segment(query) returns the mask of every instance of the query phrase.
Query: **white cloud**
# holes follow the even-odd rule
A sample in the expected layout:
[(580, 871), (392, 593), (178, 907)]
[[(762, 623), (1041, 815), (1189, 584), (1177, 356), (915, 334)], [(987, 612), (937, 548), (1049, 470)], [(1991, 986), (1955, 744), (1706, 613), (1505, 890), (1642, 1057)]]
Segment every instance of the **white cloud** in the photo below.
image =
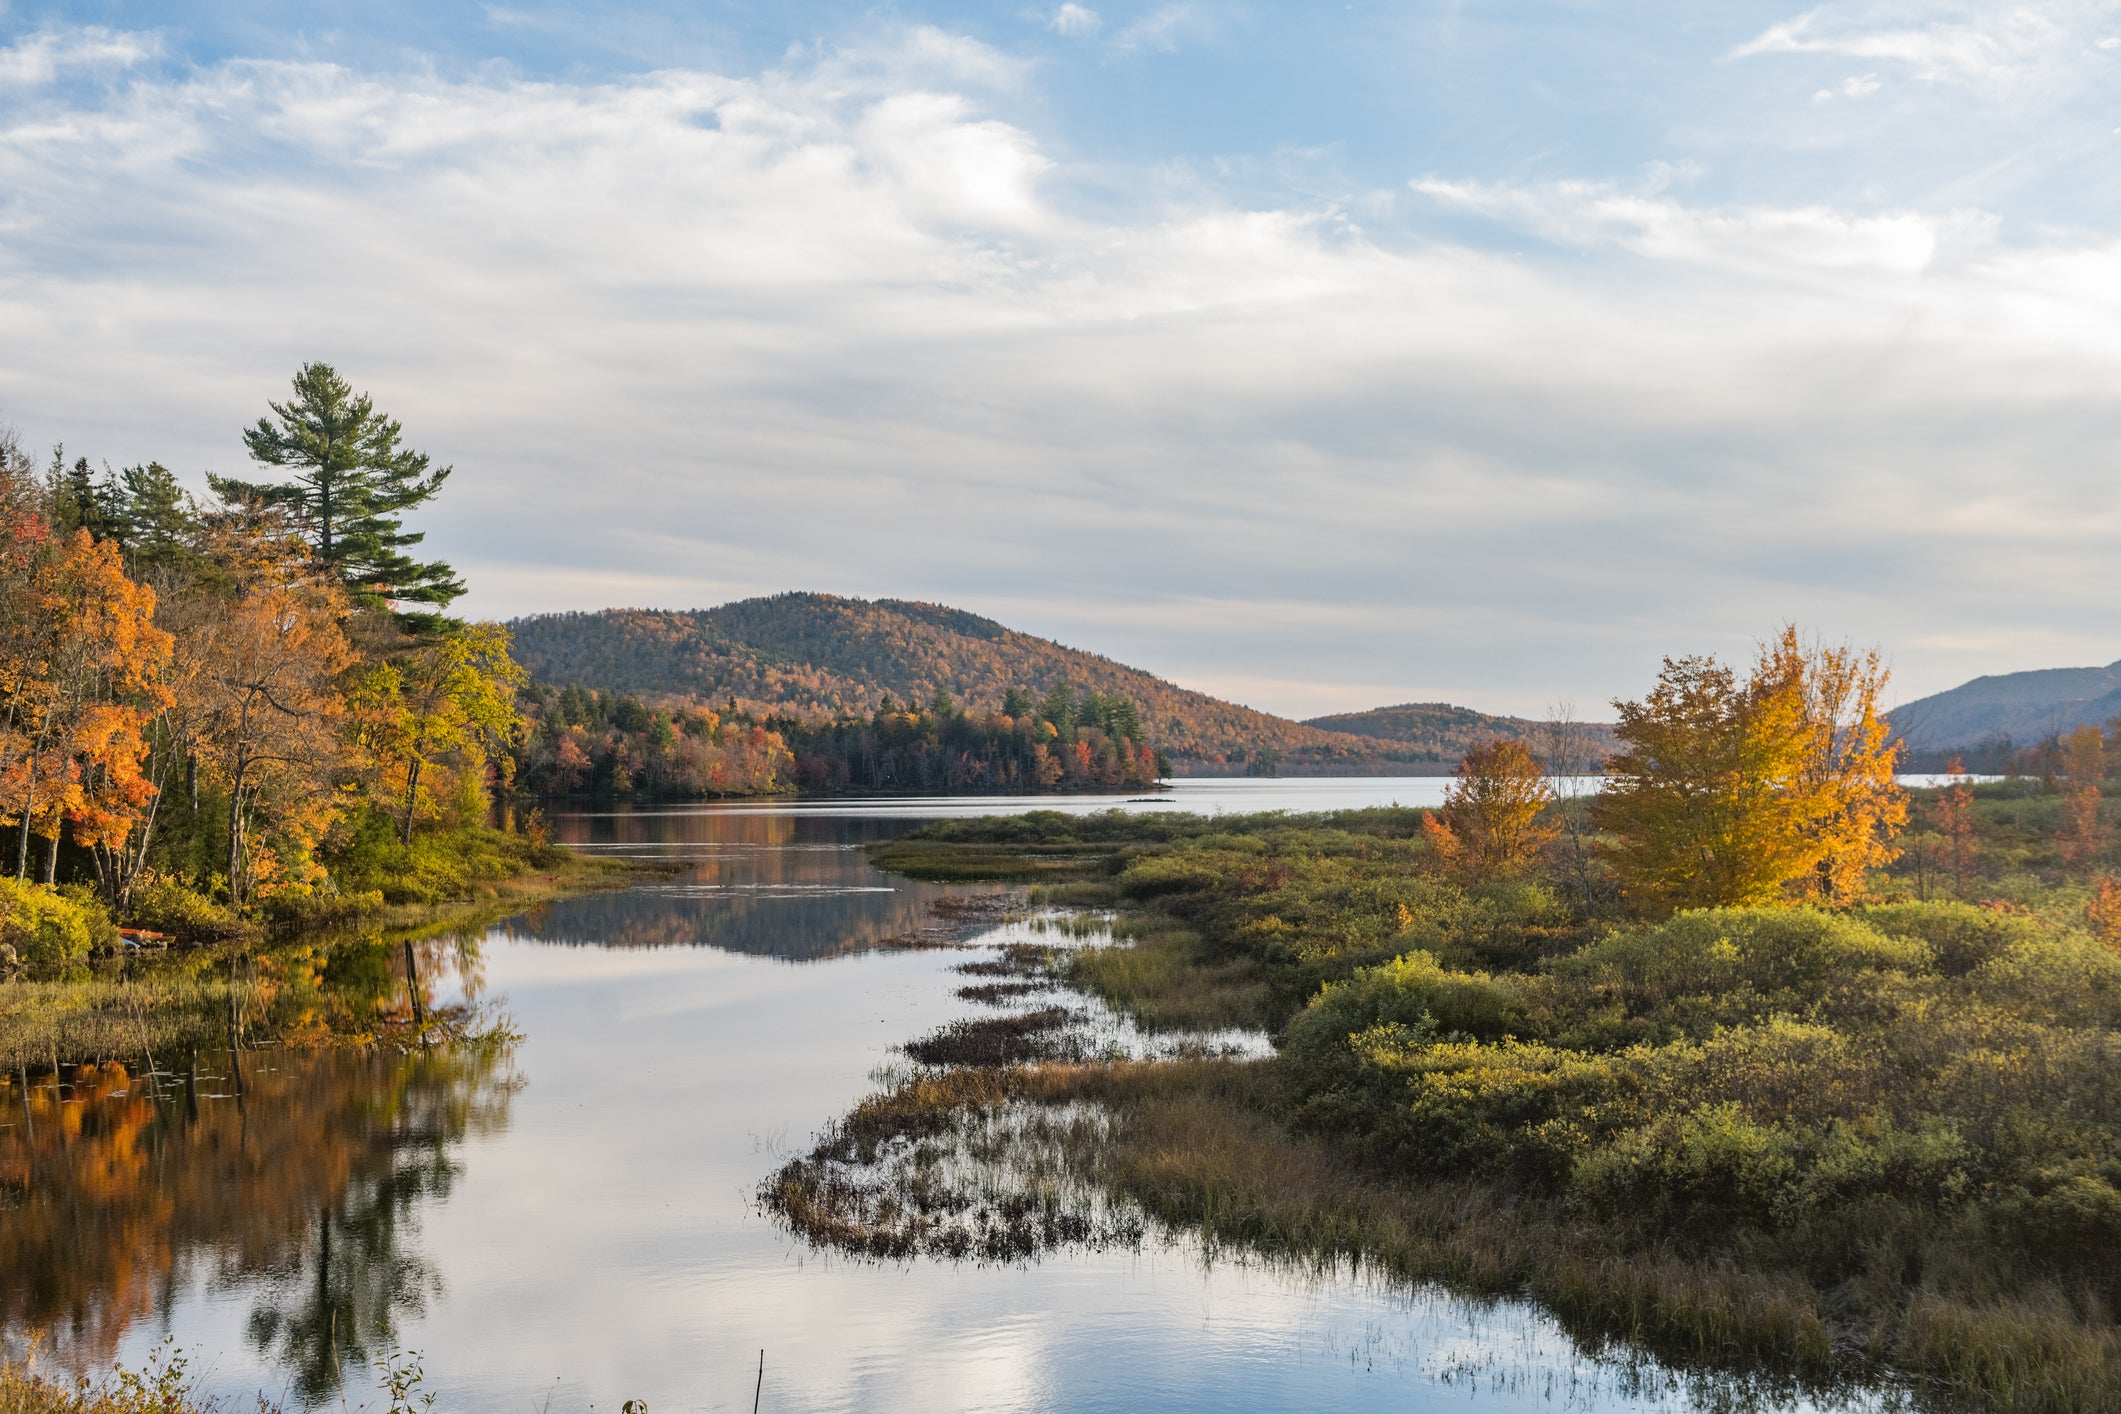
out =
[(1127, 54), (1144, 51), (1173, 52), (1187, 37), (1207, 34), (1213, 30), (1213, 17), (1200, 6), (1192, 3), (1167, 3), (1159, 6), (1120, 29), (1109, 43), (1114, 52)]
[(1065, 36), (1078, 37), (1094, 34), (1102, 26), (1102, 19), (1096, 11), (1080, 4), (1066, 3), (1053, 12), (1048, 21), (1048, 26), (1054, 31)]
[(1424, 179), (1412, 183), (1414, 189), (1442, 203), (1508, 222), (1557, 242), (1619, 245), (1641, 255), (1758, 274), (1842, 271), (1912, 275), (1927, 269), (1942, 249), (1967, 247), (1987, 238), (1993, 222), (1977, 213), (1950, 213), (1942, 217), (1910, 212), (1857, 215), (1822, 207), (1773, 208), (1755, 207), (1701, 208), (1600, 184), (1561, 182), (1531, 188)]
[[(807, 587), (1011, 607), (1022, 626), (1205, 682), (1393, 683), (1519, 711), (1639, 689), (1662, 651), (1738, 647), (1787, 616), (1890, 646), (1949, 628), (1970, 643), (2032, 621), (2106, 662), (2113, 538), (2121, 532), (2111, 388), (2121, 373), (2121, 245), (2089, 236), (2009, 246), (1987, 214), (1683, 201), (1697, 168), (1648, 168), (1643, 188), (1422, 181), (1430, 200), (1561, 247), (1517, 255), (1436, 239), (1365, 239), (1326, 206), (1234, 209), (1191, 187), (1147, 190), (1133, 210), (1092, 216), (1071, 206), (1038, 137), (991, 106), (1024, 77), (1012, 60), (944, 34), (917, 32), (748, 76), (679, 69), (603, 84), (371, 74), (320, 63), (231, 62), (136, 80), (85, 98), (35, 89), (0, 115), (0, 416), (100, 457), (238, 469), (240, 428), (303, 357), (330, 357), (458, 473), (429, 523), (431, 546), (470, 573), (474, 613)], [(1925, 689), (1999, 664), (1975, 651), (1939, 650)]]
[(0, 90), (49, 84), (67, 72), (124, 69), (144, 62), (160, 52), (160, 46), (153, 36), (92, 26), (68, 30), (48, 30), (25, 37), (0, 50)]
[(2100, 76), (2111, 83), (2111, 70), (2086, 64), (2101, 32), (2121, 18), (2121, 7), (2110, 0), (2032, 0), (2028, 3), (1996, 4), (1983, 0), (1855, 0), (1851, 3), (1827, 4), (1775, 25), (1730, 51), (1726, 58), (1810, 54), (1897, 64), (1917, 80), (1961, 86), (2001, 98), (2018, 98), (2044, 89), (2049, 99)]

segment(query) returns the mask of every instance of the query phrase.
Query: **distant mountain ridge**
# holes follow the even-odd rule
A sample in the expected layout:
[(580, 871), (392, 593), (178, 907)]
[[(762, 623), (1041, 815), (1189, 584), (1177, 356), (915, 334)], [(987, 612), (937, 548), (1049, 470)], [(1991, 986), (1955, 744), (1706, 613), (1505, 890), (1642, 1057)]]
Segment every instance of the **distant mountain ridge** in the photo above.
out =
[[(517, 656), (541, 682), (629, 692), (645, 699), (735, 704), (760, 715), (789, 714), (810, 718), (868, 715), (885, 702), (926, 703), (941, 689), (967, 709), (998, 710), (1011, 687), (1042, 694), (1059, 684), (1126, 697), (1139, 708), (1150, 738), (1182, 772), (1277, 771), (1289, 774), (1422, 774), (1451, 769), (1466, 733), (1430, 731), (1414, 741), (1297, 722), (1182, 688), (1140, 669), (1017, 631), (965, 610), (914, 601), (852, 599), (813, 593), (787, 593), (699, 610), (620, 609), (527, 617), (513, 622)], [(1449, 707), (1480, 722), (1517, 723)], [(1489, 734), (1517, 735), (1515, 726)]]
[(1887, 715), (1895, 731), (1916, 751), (1941, 751), (1978, 746), (2005, 739), (2024, 746), (2084, 725), (2100, 725), (2121, 714), (2121, 661), (2102, 667), (2044, 669), (1979, 677), (1958, 687), (1901, 705)]

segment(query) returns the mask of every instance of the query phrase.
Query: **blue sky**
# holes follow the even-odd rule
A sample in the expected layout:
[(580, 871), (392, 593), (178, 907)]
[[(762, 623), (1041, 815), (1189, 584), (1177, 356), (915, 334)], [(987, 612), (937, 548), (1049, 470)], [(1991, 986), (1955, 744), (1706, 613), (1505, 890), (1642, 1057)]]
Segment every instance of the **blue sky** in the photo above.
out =
[(1740, 652), (1785, 619), (1886, 650), (1904, 697), (1990, 671), (2113, 659), (2121, 433), (2121, 3), (1572, 4), (560, 5), (69, 5), (0, 7), (0, 413), (34, 447), (240, 471), (237, 435), (304, 357), (334, 361), (458, 472), (426, 526), (473, 583), (472, 612), (702, 603), (787, 588), (941, 599), (1273, 709), (1307, 713), (1434, 697), (1516, 712), (1640, 692), (1666, 652)]

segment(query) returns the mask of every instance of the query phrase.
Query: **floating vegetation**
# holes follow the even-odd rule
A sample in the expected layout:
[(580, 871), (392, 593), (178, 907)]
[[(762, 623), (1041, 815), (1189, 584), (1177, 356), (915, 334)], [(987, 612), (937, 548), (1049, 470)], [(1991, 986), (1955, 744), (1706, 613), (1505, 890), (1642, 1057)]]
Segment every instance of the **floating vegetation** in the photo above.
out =
[(1085, 1038), (1066, 1029), (1085, 1018), (1082, 1013), (1056, 1006), (1012, 1016), (971, 1019), (954, 1023), (904, 1046), (907, 1055), (921, 1064), (933, 1066), (1008, 1066), (1041, 1060), (1085, 1058), (1088, 1048)]
[(956, 996), (961, 999), (987, 1005), (1002, 1006), (1028, 995), (1047, 990), (1042, 984), (1030, 982), (996, 982), (970, 985), (957, 989)]

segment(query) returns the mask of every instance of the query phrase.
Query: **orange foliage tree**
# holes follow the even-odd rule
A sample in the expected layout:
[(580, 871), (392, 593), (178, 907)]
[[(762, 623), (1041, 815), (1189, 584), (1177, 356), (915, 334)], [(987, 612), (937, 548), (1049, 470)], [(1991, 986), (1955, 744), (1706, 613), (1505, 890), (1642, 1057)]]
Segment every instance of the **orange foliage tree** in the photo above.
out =
[(1538, 760), (1521, 741), (1492, 738), (1471, 748), (1462, 759), (1441, 809), (1423, 817), (1422, 830), (1444, 867), (1475, 884), (1521, 872), (1533, 866), (1558, 834), (1558, 824), (1542, 817), (1554, 798)]
[(2066, 864), (2080, 870), (2092, 864), (2103, 851), (2103, 832), (2100, 819), (2101, 783), (2104, 777), (2103, 734), (2098, 726), (2080, 726), (2062, 739), (2062, 816), (2056, 844)]
[(141, 729), (164, 699), (159, 675), (170, 654), (170, 636), (153, 625), (155, 594), (126, 577), (117, 546), (79, 531), (64, 540), (46, 540), (21, 563), (22, 576), (11, 588), (29, 610), (28, 623), (11, 634), (6, 672), (7, 742), (0, 755), (0, 796), (17, 834), (15, 875), (27, 878), (31, 832), (50, 840), (48, 883), (61, 830), (70, 821), (80, 842), (91, 846), (125, 838), (152, 791), (139, 770), (147, 751)]
[[(338, 680), (353, 658), (341, 625), (346, 615), (346, 599), (335, 579), (315, 569), (304, 545), (276, 517), (243, 515), (228, 520), (207, 538), (218, 587), (216, 609), (190, 625), (185, 652), (197, 664), (198, 754), (228, 797), (225, 857), (230, 901), (241, 904), (255, 885), (289, 875), (328, 824), (335, 806), (334, 784), (345, 768), (344, 701)], [(284, 842), (280, 851), (249, 848), (255, 823), (269, 822)]]
[(1946, 862), (1953, 878), (1955, 893), (1963, 895), (1976, 850), (1973, 821), (1973, 791), (1961, 759), (1956, 756), (1949, 761), (1945, 775), (1948, 783), (1940, 793), (1935, 806), (1935, 817), (1938, 831), (1944, 837)]

